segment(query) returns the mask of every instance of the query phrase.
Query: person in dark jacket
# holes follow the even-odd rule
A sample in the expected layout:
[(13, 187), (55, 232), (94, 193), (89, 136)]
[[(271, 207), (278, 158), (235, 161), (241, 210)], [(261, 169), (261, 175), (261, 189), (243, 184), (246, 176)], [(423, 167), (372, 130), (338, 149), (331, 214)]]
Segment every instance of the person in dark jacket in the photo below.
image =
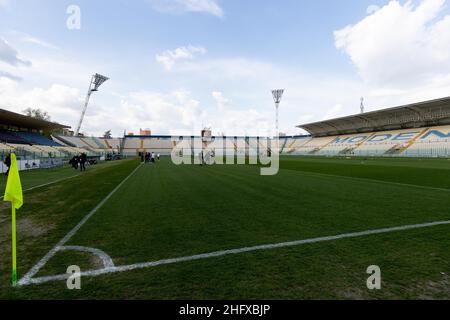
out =
[(69, 162), (69, 163), (76, 171), (78, 168), (79, 160), (78, 156), (74, 156)]
[(5, 159), (4, 158), (4, 163), (7, 167), (8, 168), (6, 172), (5, 171), (5, 176), (8, 176), (11, 164), (11, 157), (9, 153)]
[(80, 170), (82, 171), (86, 171), (86, 169), (85, 165), (87, 161), (87, 157), (86, 153), (82, 153), (80, 157)]

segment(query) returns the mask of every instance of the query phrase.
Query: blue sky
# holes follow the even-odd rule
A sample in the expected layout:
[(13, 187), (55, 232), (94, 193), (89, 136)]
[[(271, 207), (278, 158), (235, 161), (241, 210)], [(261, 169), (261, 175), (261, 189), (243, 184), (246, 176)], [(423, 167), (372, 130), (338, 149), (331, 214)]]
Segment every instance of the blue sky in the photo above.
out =
[[(368, 110), (448, 95), (450, 63), (449, 53), (450, 23), (448, 3), (444, 0), (391, 1), (361, 0), (262, 0), (92, 0), (66, 1), (0, 0), (0, 107), (19, 112), (28, 107), (39, 107), (48, 111), (56, 121), (75, 126), (91, 74), (99, 72), (111, 78), (93, 98), (83, 128), (86, 133), (98, 135), (111, 128), (117, 136), (125, 130), (136, 132), (140, 128), (151, 128), (156, 134), (197, 133), (204, 126), (212, 126), (214, 133), (237, 134), (268, 134), (273, 128), (274, 109), (270, 94), (272, 88), (286, 88), (281, 111), (281, 131), (291, 134), (301, 133), (295, 126), (302, 123), (355, 113), (359, 110), (359, 98), (364, 95)], [(81, 11), (80, 29), (70, 30), (66, 25), (69, 5), (77, 5)]]

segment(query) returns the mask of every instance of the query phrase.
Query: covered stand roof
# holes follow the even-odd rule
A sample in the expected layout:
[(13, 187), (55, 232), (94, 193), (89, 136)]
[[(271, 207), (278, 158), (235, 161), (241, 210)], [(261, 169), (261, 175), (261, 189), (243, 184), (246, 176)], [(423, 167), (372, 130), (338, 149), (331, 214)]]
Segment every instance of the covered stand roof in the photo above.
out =
[(34, 118), (2, 109), (0, 109), (0, 125), (13, 126), (21, 128), (41, 130), (53, 130), (67, 128), (71, 127), (63, 125), (57, 123), (46, 121)]
[(308, 124), (297, 126), (307, 131), (312, 135), (317, 137), (349, 134), (391, 130), (406, 129), (429, 126), (444, 125), (450, 124), (450, 97), (422, 102), (371, 112)]

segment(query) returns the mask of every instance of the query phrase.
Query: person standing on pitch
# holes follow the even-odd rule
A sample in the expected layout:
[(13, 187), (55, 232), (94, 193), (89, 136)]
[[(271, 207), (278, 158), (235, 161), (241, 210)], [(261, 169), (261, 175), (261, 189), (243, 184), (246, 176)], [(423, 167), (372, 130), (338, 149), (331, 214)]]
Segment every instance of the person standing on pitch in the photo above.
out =
[(5, 159), (4, 158), (4, 163), (7, 168), (8, 168), (6, 172), (5, 171), (5, 176), (8, 176), (11, 165), (11, 156), (9, 153)]
[(86, 153), (82, 153), (80, 157), (80, 170), (82, 171), (86, 171), (86, 169), (85, 165), (87, 161), (87, 157)]
[(155, 154), (153, 151), (151, 154), (151, 161), (154, 165), (155, 161)]
[(160, 153), (158, 153), (157, 156), (157, 160), (160, 161)]

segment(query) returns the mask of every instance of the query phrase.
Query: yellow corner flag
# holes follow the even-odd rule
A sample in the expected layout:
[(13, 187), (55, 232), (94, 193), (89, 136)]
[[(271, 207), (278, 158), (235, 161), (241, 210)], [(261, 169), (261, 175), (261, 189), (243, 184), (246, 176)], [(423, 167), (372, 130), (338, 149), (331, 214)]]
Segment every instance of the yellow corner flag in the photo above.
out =
[(9, 170), (6, 188), (4, 197), (4, 201), (8, 201), (12, 203), (12, 207), (16, 209), (20, 209), (23, 204), (23, 196), (22, 189), (16, 157), (14, 153), (10, 154), (11, 160), (11, 164)]
[(12, 206), (12, 282), (13, 286), (16, 286), (17, 282), (16, 252), (16, 209), (20, 209), (23, 204), (23, 194), (22, 189), (16, 157), (14, 153), (11, 153), (10, 156), (11, 162), (9, 170), (6, 188), (4, 197), (4, 201), (11, 202)]

